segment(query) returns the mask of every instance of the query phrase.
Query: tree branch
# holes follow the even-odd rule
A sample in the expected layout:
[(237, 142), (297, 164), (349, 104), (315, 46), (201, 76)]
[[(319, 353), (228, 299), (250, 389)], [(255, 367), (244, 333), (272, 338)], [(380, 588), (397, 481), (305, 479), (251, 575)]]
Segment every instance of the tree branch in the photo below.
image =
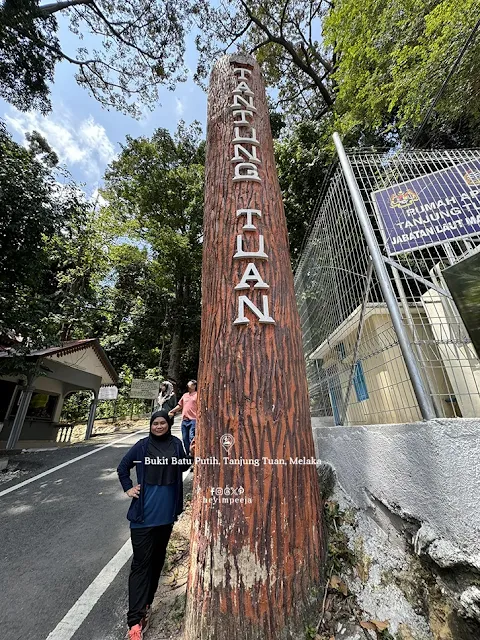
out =
[(268, 39), (261, 42), (248, 51), (251, 55), (256, 51), (262, 47), (268, 44), (270, 44), (271, 41)]
[(314, 116), (314, 112), (308, 101), (305, 97), (304, 93), (304, 89), (296, 79), (297, 85), (298, 87), (299, 85), (300, 94), (305, 104), (305, 105), (310, 112), (310, 113), (313, 119)]
[(294, 94), (290, 96), (288, 97), (290, 98), (281, 98), (276, 101), (275, 106), (276, 107), (282, 105), (287, 104), (300, 96), (304, 97), (302, 92), (306, 89), (310, 89), (315, 88), (315, 84), (311, 84), (306, 87), (299, 87), (298, 91)]
[[(319, 3), (316, 9), (310, 15), (310, 22), (313, 22), (313, 20), (320, 11), (322, 3), (323, 2), (327, 2), (325, 3), (331, 6), (331, 3), (327, 0), (321, 0), (323, 1)], [(310, 4), (310, 13), (311, 11), (312, 5), (312, 1)]]
[(312, 0), (311, 0), (309, 4), (309, 19), (308, 23), (309, 27), (309, 41), (311, 45), (312, 39), (312, 22), (313, 18), (312, 13)]
[(266, 34), (269, 41), (281, 45), (290, 55), (294, 64), (313, 80), (321, 95), (325, 102), (329, 106), (333, 106), (334, 101), (326, 87), (324, 86), (315, 70), (301, 59), (292, 43), (287, 40), (283, 37), (274, 36), (266, 25), (265, 25), (255, 16), (246, 3), (245, 0), (240, 0), (241, 3), (251, 20)]
[[(126, 92), (131, 95), (140, 94), (142, 91), (149, 83), (145, 82), (143, 86), (137, 89), (128, 89), (123, 85), (116, 83), (111, 80), (106, 80), (97, 68), (97, 66), (102, 66), (120, 75), (121, 71), (104, 61), (99, 59), (79, 60), (71, 57), (58, 48), (48, 44), (44, 41), (42, 41), (43, 45), (48, 49), (59, 56), (63, 59), (75, 65), (80, 67), (80, 71), (84, 79), (94, 94), (95, 94), (95, 89), (98, 89), (102, 87), (93, 87), (88, 78), (85, 71), (86, 69), (100, 80), (103, 85), (104, 89), (111, 88), (116, 88)], [(126, 73), (130, 76), (135, 75)]]
[[(334, 70), (332, 64), (322, 57), (317, 51), (315, 47), (313, 47), (312, 43), (307, 41), (298, 23), (294, 22), (296, 28), (307, 48), (307, 49), (320, 64), (330, 73)], [(304, 49), (304, 52), (308, 60), (308, 55)]]
[(317, 114), (316, 119), (318, 121), (325, 115), (329, 112), (330, 108), (331, 107), (325, 107)]
[(311, 66), (311, 63), (310, 58), (308, 52), (303, 43), (302, 44), (301, 42), (300, 47), (304, 55), (306, 63), (310, 66)]
[(285, 19), (286, 13), (287, 8), (289, 3), (289, 0), (285, 0), (285, 2), (282, 13), (280, 24), (280, 34), (283, 38), (283, 27)]
[(326, 69), (329, 74), (333, 71), (333, 65), (327, 60), (320, 55), (316, 49), (312, 46), (311, 45), (310, 50), (312, 54), (322, 66)]
[(107, 28), (110, 33), (121, 42), (127, 46), (132, 48), (136, 50), (147, 58), (153, 60), (157, 60), (162, 58), (162, 54), (154, 55), (144, 50), (134, 43), (124, 39), (122, 35), (113, 27), (111, 23), (96, 4), (94, 0), (90, 0), (91, 7), (96, 15), (103, 21)]
[(250, 19), (245, 27), (239, 32), (234, 34), (231, 41), (223, 50), (224, 53), (240, 38), (244, 35), (252, 23), (252, 20)]

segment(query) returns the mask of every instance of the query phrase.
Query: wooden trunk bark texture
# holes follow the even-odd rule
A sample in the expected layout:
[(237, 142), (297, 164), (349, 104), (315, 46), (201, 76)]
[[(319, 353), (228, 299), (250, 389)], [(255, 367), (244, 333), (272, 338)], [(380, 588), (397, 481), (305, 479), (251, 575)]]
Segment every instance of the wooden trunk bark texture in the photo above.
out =
[[(323, 561), (322, 553), (320, 499), (315, 465), (290, 464), (290, 459), (315, 456), (300, 325), (296, 304), (285, 216), (276, 172), (265, 90), (258, 65), (249, 55), (224, 56), (213, 69), (209, 90), (202, 293), (202, 319), (196, 445), (196, 455), (205, 461), (195, 466), (191, 560), (187, 593), (186, 640), (274, 640), (305, 637), (304, 627), (318, 611)], [(251, 121), (257, 136), (258, 173), (262, 181), (234, 181), (234, 139), (233, 91), (240, 81), (233, 68), (247, 68), (252, 74), (245, 80), (252, 91), (256, 111)], [(270, 313), (276, 324), (264, 324), (246, 307), (247, 324), (233, 325), (238, 315), (238, 299), (243, 293), (261, 310), (263, 294), (268, 296)], [(269, 288), (234, 291), (250, 261), (254, 263)], [(234, 259), (237, 235), (243, 235), (243, 251), (259, 251), (259, 233), (264, 236), (268, 260)], [(223, 434), (233, 435), (234, 443), (228, 454), (229, 460), (260, 460), (259, 466), (224, 463), (227, 454), (219, 442)], [(240, 208), (261, 210), (261, 217), (252, 217), (257, 231), (242, 231), (247, 217), (235, 215)], [(263, 458), (286, 460), (286, 464), (268, 464)], [(241, 135), (252, 135), (250, 127), (244, 127)], [(205, 464), (213, 456), (221, 464)]]

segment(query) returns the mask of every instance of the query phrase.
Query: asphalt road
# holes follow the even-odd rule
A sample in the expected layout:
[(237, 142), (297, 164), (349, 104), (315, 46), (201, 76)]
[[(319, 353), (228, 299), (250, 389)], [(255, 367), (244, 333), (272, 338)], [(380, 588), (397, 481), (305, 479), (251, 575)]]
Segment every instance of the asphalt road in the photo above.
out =
[[(100, 446), (90, 445), (60, 449), (53, 451), (22, 454), (21, 462), (26, 472), (16, 480), (0, 485), (0, 640), (46, 640), (57, 627), (55, 640), (120, 640), (126, 633), (127, 581), (130, 559), (126, 562), (97, 601), (93, 595), (94, 605), (73, 635), (59, 632), (57, 626), (104, 568), (129, 540), (129, 528), (126, 516), (129, 500), (124, 494), (117, 477), (116, 468), (122, 456), (138, 439), (145, 436), (145, 431), (100, 450)], [(24, 480), (95, 449), (95, 453), (4, 495), (2, 491)]]

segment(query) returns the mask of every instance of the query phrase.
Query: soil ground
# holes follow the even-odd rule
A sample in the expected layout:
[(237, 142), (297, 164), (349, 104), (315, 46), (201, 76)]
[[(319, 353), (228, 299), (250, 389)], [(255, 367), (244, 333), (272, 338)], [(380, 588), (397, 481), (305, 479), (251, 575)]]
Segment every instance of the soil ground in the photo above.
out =
[(191, 504), (187, 496), (185, 510), (176, 523), (168, 546), (166, 563), (155, 599), (152, 606), (151, 626), (145, 635), (145, 640), (168, 640), (181, 637), (185, 607), (187, 578), (188, 574), (189, 546), (191, 519)]

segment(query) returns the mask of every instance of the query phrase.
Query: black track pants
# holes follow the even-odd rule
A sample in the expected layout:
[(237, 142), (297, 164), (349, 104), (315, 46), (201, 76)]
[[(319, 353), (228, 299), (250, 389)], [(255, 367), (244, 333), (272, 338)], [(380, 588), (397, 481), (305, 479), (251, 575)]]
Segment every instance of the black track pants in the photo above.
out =
[(141, 622), (145, 612), (146, 605), (151, 605), (156, 591), (165, 559), (167, 545), (173, 528), (172, 524), (153, 527), (131, 529), (131, 536), (133, 551), (133, 557), (129, 579), (129, 609), (127, 617), (127, 623), (130, 628)]

